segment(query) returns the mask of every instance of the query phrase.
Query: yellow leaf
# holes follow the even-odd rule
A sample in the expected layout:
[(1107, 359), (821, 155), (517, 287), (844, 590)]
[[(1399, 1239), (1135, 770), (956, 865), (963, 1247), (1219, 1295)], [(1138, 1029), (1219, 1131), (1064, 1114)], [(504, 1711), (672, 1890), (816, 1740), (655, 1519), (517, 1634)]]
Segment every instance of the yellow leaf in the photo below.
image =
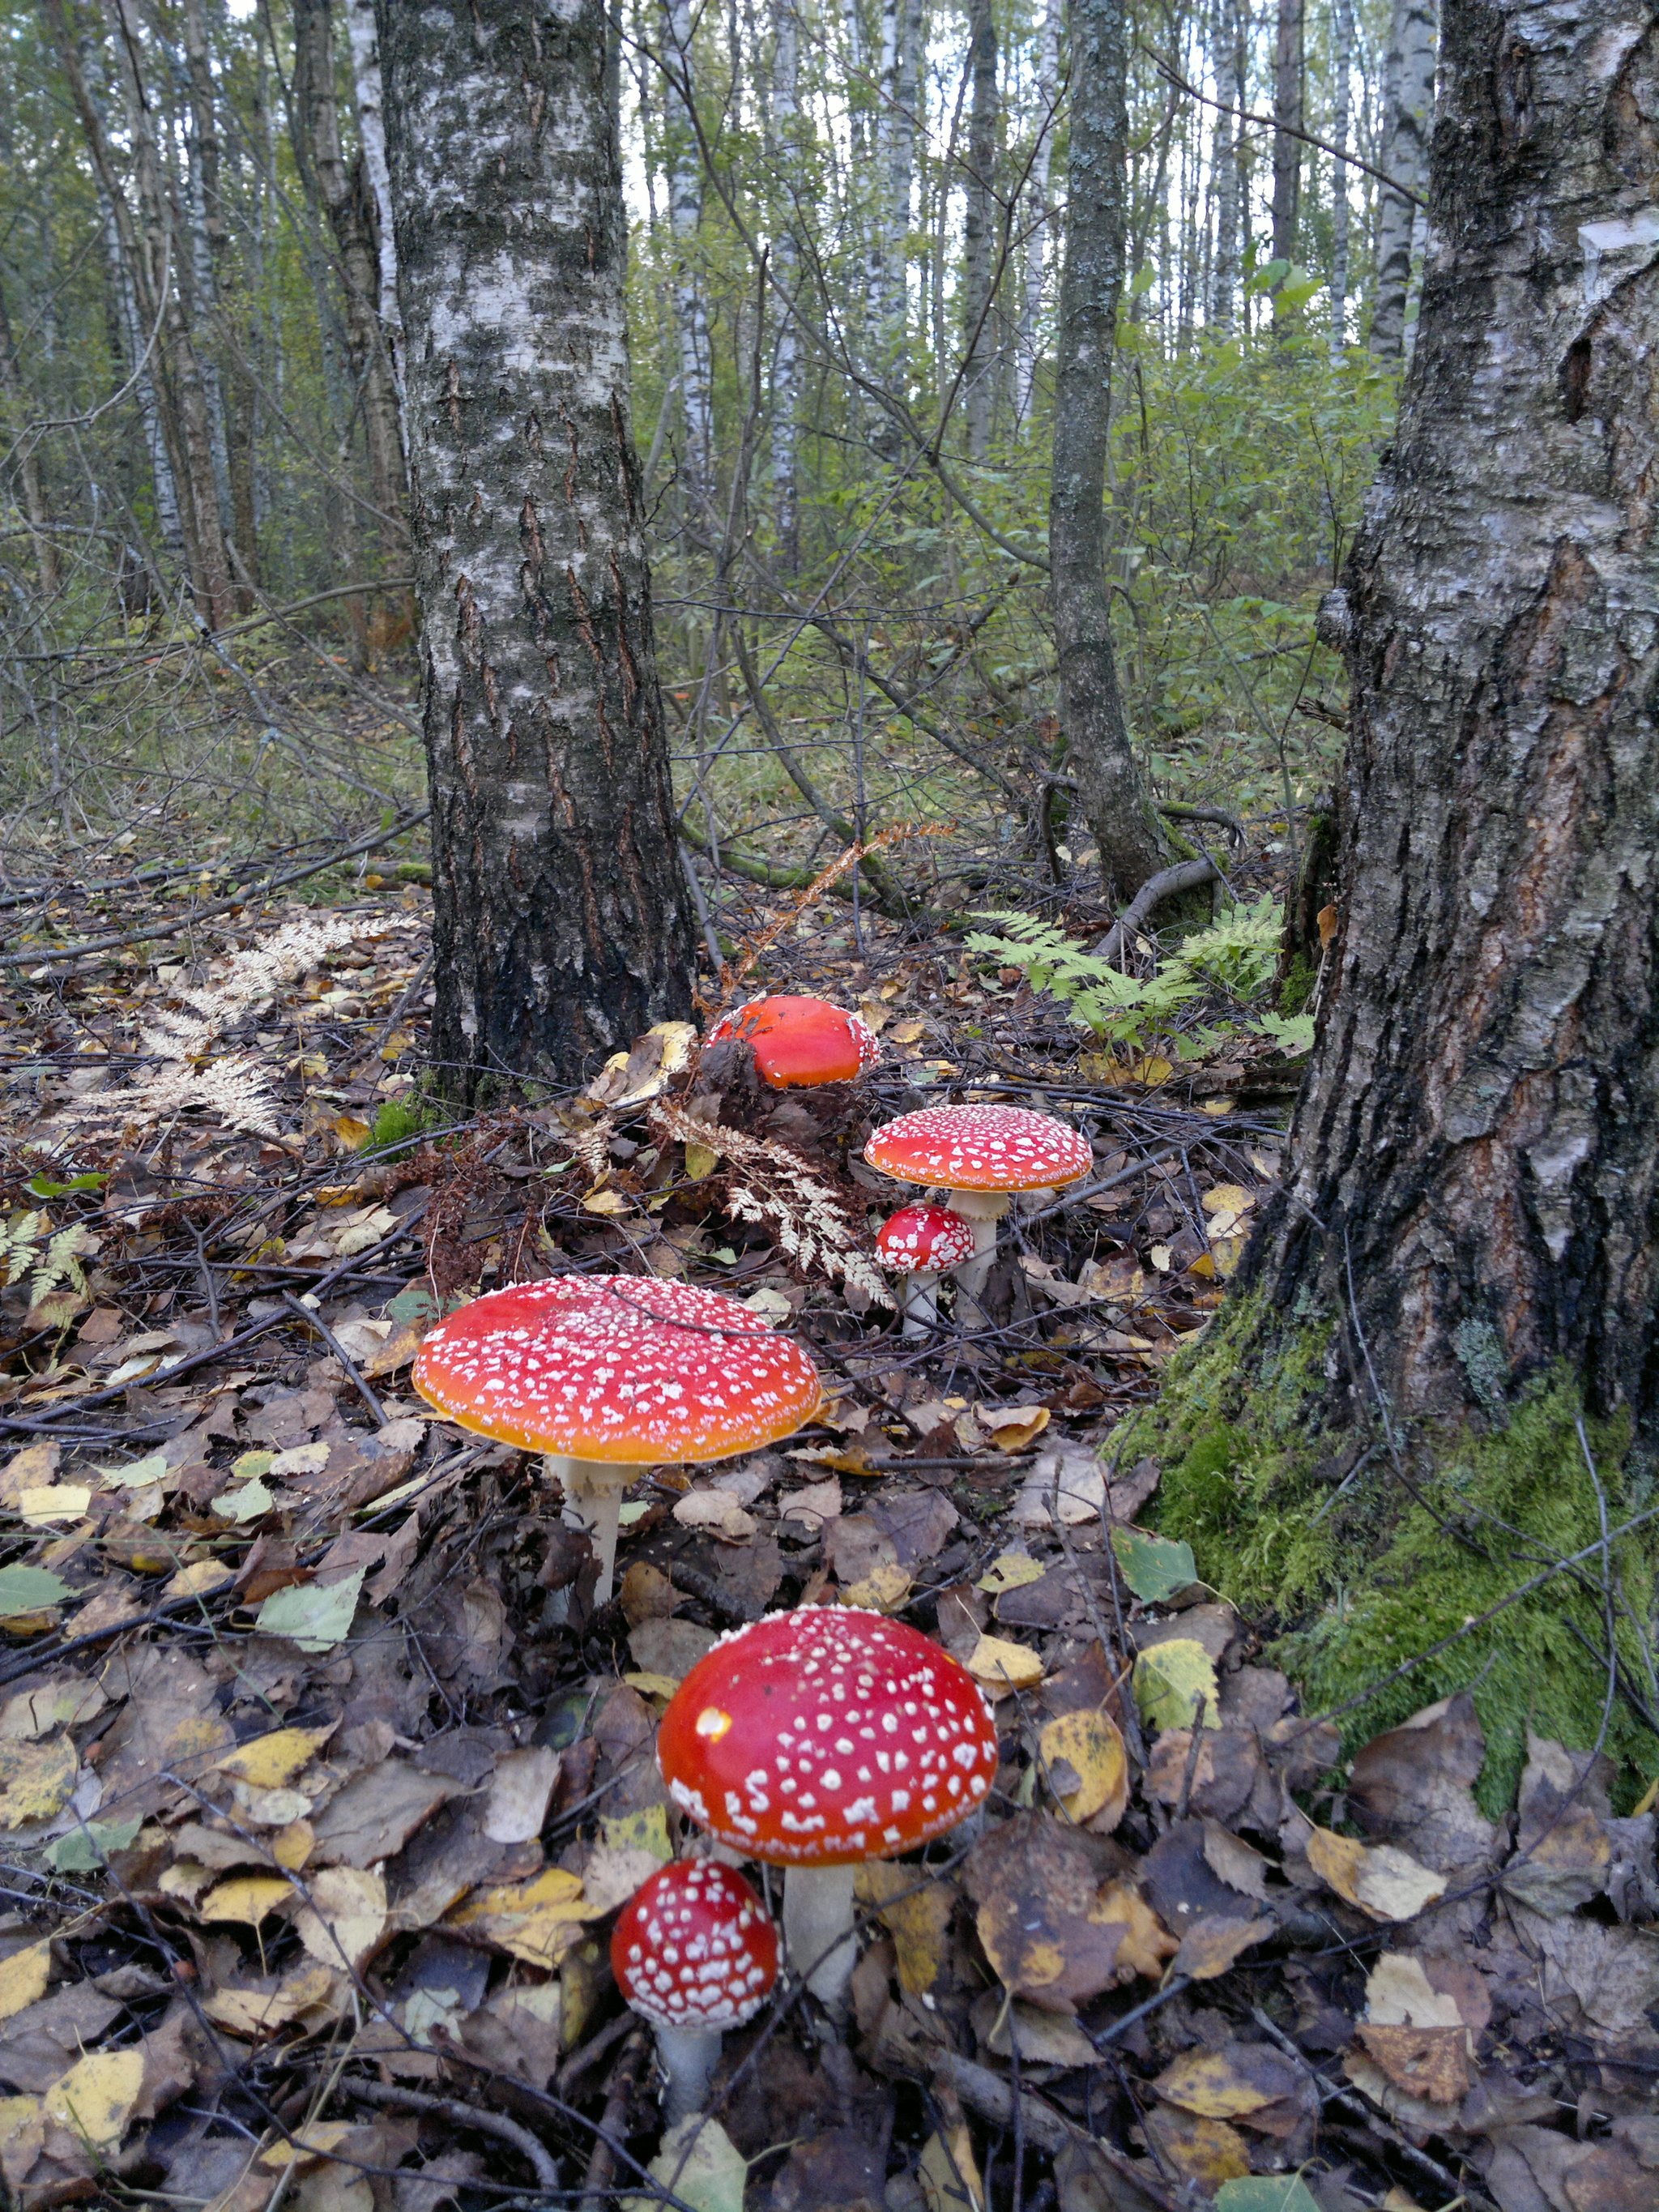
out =
[(984, 2185), (976, 2164), (967, 2124), (960, 2120), (947, 2134), (933, 2133), (921, 2154), (917, 2176), (927, 2212), (985, 2212)]
[(234, 1570), (216, 1559), (206, 1559), (183, 1568), (171, 1578), (162, 1592), (164, 1599), (204, 1596), (227, 1586), (234, 1579)]
[(585, 1194), (580, 1202), (583, 1210), (603, 1216), (613, 1216), (631, 1210), (631, 1202), (626, 1195), (616, 1189), (595, 1188)]
[(300, 1818), (282, 1828), (270, 1840), (270, 1848), (276, 1864), (290, 1870), (296, 1870), (304, 1865), (314, 1844), (314, 1832), (309, 1820)]
[(372, 1134), (372, 1126), (359, 1117), (346, 1113), (335, 1117), (331, 1125), (335, 1135), (348, 1150), (356, 1151), (368, 1142)]
[(1042, 1406), (1000, 1408), (981, 1405), (975, 1409), (979, 1424), (991, 1431), (993, 1443), (1002, 1451), (1011, 1453), (1022, 1449), (1049, 1425), (1050, 1411)]
[(1146, 1087), (1156, 1087), (1169, 1082), (1175, 1072), (1173, 1064), (1162, 1056), (1146, 1056), (1136, 1063), (1131, 1072), (1133, 1079)]
[(21, 1518), (31, 1527), (41, 1528), (82, 1518), (89, 1508), (93, 1491), (88, 1486), (72, 1483), (21, 1488), (17, 1504)]
[(1042, 1667), (1039, 1655), (1023, 1644), (982, 1633), (964, 1663), (969, 1672), (996, 1697), (1017, 1687), (1030, 1687), (1042, 1679)]
[[(662, 2147), (647, 2170), (652, 2179), (672, 2191), (676, 2200), (696, 2212), (742, 2212), (747, 2168), (745, 2160), (715, 2119), (695, 2114), (672, 2125), (662, 2137)], [(658, 2212), (662, 2198), (653, 2196), (634, 2196), (622, 2200), (621, 2212)]]
[(663, 1863), (673, 1859), (674, 1852), (668, 1832), (666, 1807), (659, 1803), (635, 1812), (602, 1818), (600, 1824), (601, 1838), (608, 1847), (642, 1850)]
[(1278, 2082), (1254, 2081), (1223, 2051), (1197, 2050), (1182, 2055), (1158, 2078), (1157, 2087), (1161, 2095), (1183, 2110), (1203, 2118), (1219, 2120), (1249, 2114), (1279, 2100), (1284, 2091)]
[(1656, 1778), (1633, 1808), (1632, 1817), (1640, 1817), (1655, 1810), (1659, 1805), (1659, 1778)]
[(1215, 1279), (1218, 1272), (1214, 1260), (1210, 1252), (1200, 1255), (1189, 1263), (1188, 1273), (1206, 1279)]
[(1236, 1272), (1243, 1253), (1246, 1239), (1241, 1236), (1227, 1236), (1212, 1239), (1210, 1255), (1213, 1261), (1215, 1273), (1225, 1280)]
[(252, 2040), (273, 2034), (304, 2012), (329, 2002), (335, 1989), (334, 1976), (322, 1965), (312, 1965), (290, 1976), (275, 1990), (264, 1991), (229, 1989), (218, 1990), (203, 2002), (208, 2017), (231, 2033)]
[(313, 2161), (332, 2152), (349, 2131), (352, 2123), (343, 2121), (312, 2122), (292, 2130), (289, 2137), (264, 2148), (258, 2154), (258, 2164), (269, 2168), (278, 2168)]
[(334, 1865), (308, 1879), (309, 1901), (295, 1917), (295, 1927), (307, 1954), (331, 1969), (358, 1966), (376, 1948), (386, 1929), (387, 1917), (386, 1886), (380, 1873)]
[(255, 1927), (270, 1913), (290, 1900), (295, 1893), (289, 1881), (272, 1876), (238, 1877), (220, 1885), (203, 1899), (198, 1911), (204, 1920), (242, 1922)]
[(633, 1671), (622, 1675), (623, 1682), (647, 1698), (658, 1698), (665, 1703), (672, 1698), (679, 1686), (677, 1678), (646, 1671)]
[(1090, 1821), (1115, 1802), (1118, 1819), (1127, 1804), (1127, 1765), (1123, 1738), (1105, 1711), (1084, 1709), (1060, 1716), (1045, 1725), (1038, 1737), (1042, 1762), (1051, 1785), (1069, 1818), (1079, 1825)]
[(695, 1182), (706, 1179), (717, 1167), (720, 1157), (718, 1152), (702, 1144), (688, 1140), (684, 1148), (684, 1169), (687, 1180)]
[(1214, 1664), (1202, 1645), (1193, 1638), (1176, 1638), (1148, 1647), (1136, 1659), (1133, 1675), (1134, 1696), (1143, 1720), (1156, 1729), (1192, 1727), (1198, 1698), (1204, 1698), (1202, 1725), (1207, 1729), (1219, 1728), (1218, 1694)]
[(0, 1962), (0, 2021), (38, 2001), (46, 1992), (49, 1978), (51, 1960), (49, 1943), (43, 1942), (27, 1946)]
[(603, 1916), (600, 1908), (583, 1899), (580, 1879), (564, 1869), (552, 1867), (529, 1882), (490, 1889), (451, 1915), (451, 1924), (473, 1928), (511, 1954), (550, 1970), (579, 1940), (584, 1924)]
[(1161, 1979), (1164, 1960), (1173, 1955), (1180, 1946), (1137, 1893), (1126, 1883), (1114, 1882), (1103, 1891), (1087, 1917), (1097, 1924), (1119, 1926), (1124, 1930), (1115, 1960), (1120, 1973), (1127, 1970), (1150, 1979)]
[(414, 1046), (416, 1041), (412, 1032), (399, 1028), (390, 1035), (380, 1049), (380, 1056), (383, 1061), (389, 1064), (394, 1062)]
[(1011, 1551), (1000, 1554), (980, 1579), (976, 1586), (994, 1596), (1040, 1580), (1046, 1571), (1042, 1565), (1026, 1553)]
[(1251, 1207), (1255, 1202), (1253, 1195), (1241, 1186), (1224, 1183), (1214, 1187), (1202, 1194), (1200, 1202), (1202, 1208), (1211, 1213), (1230, 1212), (1236, 1216), (1242, 1214)]
[(1378, 1922), (1410, 1920), (1445, 1893), (1447, 1878), (1425, 1868), (1396, 1846), (1369, 1846), (1316, 1826), (1307, 1838), (1306, 1850), (1310, 1866), (1335, 1893)]
[(46, 2118), (93, 2147), (109, 2147), (119, 2142), (143, 2083), (145, 2060), (140, 2049), (130, 2048), (113, 2052), (96, 2053), (82, 2058), (45, 2093), (43, 2106)]
[(908, 1019), (892, 1027), (888, 1033), (893, 1042), (901, 1045), (913, 1045), (921, 1042), (926, 1034), (926, 1023), (917, 1019)]
[(305, 1766), (333, 1732), (331, 1726), (313, 1729), (289, 1727), (249, 1741), (216, 1762), (217, 1769), (262, 1790), (279, 1789)]
[(61, 1810), (74, 1790), (79, 1759), (74, 1744), (65, 1736), (35, 1743), (0, 1741), (0, 1828), (12, 1828), (52, 1817)]
[(920, 1996), (934, 1987), (947, 1954), (948, 1931), (957, 1893), (951, 1884), (936, 1878), (929, 1881), (927, 1869), (872, 1860), (857, 1869), (854, 1895), (862, 1905), (873, 1906), (895, 1942), (901, 1985), (908, 1995)]

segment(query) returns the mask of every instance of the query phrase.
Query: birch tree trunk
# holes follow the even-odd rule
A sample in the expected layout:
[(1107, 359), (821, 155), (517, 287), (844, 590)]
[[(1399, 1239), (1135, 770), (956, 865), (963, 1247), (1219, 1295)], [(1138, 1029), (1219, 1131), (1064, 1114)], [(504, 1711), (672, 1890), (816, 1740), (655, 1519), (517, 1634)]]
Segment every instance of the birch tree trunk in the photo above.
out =
[(1241, 261), (1240, 221), (1243, 185), (1243, 126), (1237, 118), (1245, 105), (1247, 64), (1243, 0), (1218, 0), (1215, 70), (1220, 102), (1234, 113), (1218, 118), (1216, 158), (1218, 169), (1217, 239), (1209, 319), (1218, 331), (1230, 332), (1233, 326)]
[[(1382, 132), (1378, 165), (1386, 175), (1420, 196), (1429, 175), (1429, 146), (1434, 106), (1437, 40), (1435, 0), (1394, 0), (1388, 53), (1384, 69)], [(1397, 359), (1401, 356), (1413, 257), (1414, 203), (1406, 193), (1382, 185), (1378, 194), (1376, 290), (1370, 335), (1370, 350), (1382, 359)]]
[(1041, 28), (1036, 86), (1037, 128), (1041, 134), (1030, 167), (1026, 208), (1028, 234), (1025, 244), (1024, 280), (1018, 348), (1017, 419), (1023, 424), (1029, 417), (1034, 392), (1046, 258), (1047, 208), (1059, 87), (1060, 45), (1064, 15), (1063, 0), (1047, 0)]
[(373, 210), (377, 272), (376, 307), (381, 340), (387, 352), (393, 389), (402, 420), (402, 328), (397, 291), (397, 269), (390, 179), (386, 144), (381, 73), (374, 0), (347, 0), (347, 15), (355, 92), (355, 104), (364, 174)]
[(1348, 164), (1340, 157), (1347, 150), (1351, 110), (1351, 81), (1354, 31), (1352, 0), (1334, 0), (1332, 30), (1333, 115), (1331, 139), (1338, 151), (1332, 166), (1332, 262), (1330, 283), (1331, 353), (1334, 361), (1340, 360), (1346, 343), (1347, 298), (1350, 246), (1350, 211), (1348, 196)]
[(696, 86), (690, 0), (665, 0), (665, 58), (674, 79), (666, 103), (670, 222), (677, 252), (675, 311), (685, 440), (681, 467), (691, 510), (697, 514), (708, 495), (712, 448), (709, 334), (696, 252), (702, 216), (702, 176), (701, 155), (694, 127)]
[(982, 459), (989, 442), (995, 395), (995, 368), (998, 348), (994, 297), (996, 252), (995, 179), (998, 112), (998, 46), (991, 0), (968, 0), (971, 100), (968, 136), (966, 196), (963, 237), (963, 404), (968, 453), (972, 459)]
[(514, 1076), (568, 1082), (657, 1020), (684, 1013), (690, 1003), (694, 944), (677, 850), (631, 433), (623, 286), (626, 237), (616, 119), (617, 43), (604, 0), (527, 10), (508, 0), (380, 0), (379, 17), (408, 383), (412, 520), (423, 629), (423, 718), (433, 809), (435, 985), (432, 1053), (447, 1094), (466, 1101)]
[(1276, 261), (1295, 261), (1299, 215), (1303, 142), (1296, 134), (1304, 127), (1304, 0), (1277, 0), (1275, 23), (1272, 202), (1272, 258)]
[(1346, 653), (1352, 687), (1340, 811), (1335, 934), (1327, 953), (1320, 1031), (1293, 1126), (1287, 1188), (1265, 1208), (1217, 1331), (1120, 1449), (1160, 1459), (1163, 1527), (1193, 1541), (1199, 1568), (1236, 1601), (1305, 1631), (1279, 1645), (1311, 1708), (1343, 1712), (1357, 1741), (1454, 1692), (1471, 1691), (1486, 1735), (1488, 1811), (1518, 1777), (1529, 1729), (1652, 1772), (1656, 1741), (1627, 1686), (1650, 1683), (1659, 1525), (1649, 1518), (1659, 1449), (1659, 1278), (1654, 1245), (1659, 1205), (1659, 561), (1655, 560), (1659, 471), (1659, 30), (1622, 0), (1449, 0), (1420, 319), (1396, 430), (1322, 634)]
[[(770, 471), (775, 505), (778, 547), (785, 574), (793, 577), (799, 570), (800, 556), (797, 466), (800, 356), (799, 325), (787, 308), (781, 310), (775, 356), (770, 431)], [(787, 175), (795, 144), (799, 101), (799, 21), (791, 0), (784, 0), (777, 12), (772, 66), (770, 116), (775, 169), (781, 158)], [(779, 227), (773, 251), (781, 299), (793, 301), (799, 273), (793, 207), (787, 207)]]
[(1125, 726), (1110, 635), (1104, 495), (1115, 325), (1123, 280), (1126, 181), (1126, 33), (1121, 0), (1072, 0), (1073, 63), (1067, 210), (1057, 338), (1049, 538), (1055, 640), (1060, 675), (1059, 720), (1084, 814), (1100, 851), (1104, 896), (1128, 897), (1169, 859), (1171, 848), (1155, 813)]

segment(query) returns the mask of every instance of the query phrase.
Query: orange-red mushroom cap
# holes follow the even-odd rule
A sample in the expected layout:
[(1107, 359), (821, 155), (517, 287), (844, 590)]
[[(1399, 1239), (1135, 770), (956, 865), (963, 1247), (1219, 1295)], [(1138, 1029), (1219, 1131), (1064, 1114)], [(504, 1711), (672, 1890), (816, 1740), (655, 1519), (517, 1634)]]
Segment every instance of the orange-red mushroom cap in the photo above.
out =
[(469, 1429), (524, 1449), (574, 1459), (646, 1464), (711, 1461), (748, 1451), (791, 1434), (816, 1413), (823, 1399), (817, 1371), (800, 1348), (737, 1301), (694, 1287), (648, 1277), (565, 1277), (508, 1287), (472, 1301), (428, 1334), (415, 1364), (412, 1381), (427, 1402)]
[(883, 1266), (893, 1273), (945, 1272), (971, 1259), (975, 1249), (974, 1224), (947, 1208), (933, 1202), (918, 1202), (898, 1210), (884, 1225), (876, 1240), (876, 1252)]
[(723, 1017), (708, 1034), (708, 1046), (740, 1036), (750, 1045), (761, 1079), (773, 1087), (804, 1086), (850, 1079), (880, 1057), (875, 1034), (860, 1018), (815, 997), (775, 994), (756, 999)]
[(954, 1191), (1006, 1192), (1062, 1186), (1086, 1174), (1093, 1158), (1088, 1140), (1070, 1126), (1053, 1117), (1023, 1109), (993, 1105), (955, 1105), (925, 1109), (902, 1116), (877, 1130), (866, 1143), (865, 1157), (872, 1165), (896, 1179)]
[(659, 1729), (658, 1762), (672, 1797), (702, 1828), (744, 1856), (776, 1864), (836, 1865), (896, 1856), (948, 1831), (985, 1799), (998, 1767), (996, 1730), (982, 1692), (963, 1667), (917, 1629), (868, 1611), (836, 1607), (811, 1607), (767, 1616), (726, 1636), (692, 1667), (671, 1701)]
[(712, 1861), (671, 1863), (648, 1879), (623, 1910), (612, 1935), (610, 1956), (617, 1987), (631, 2007), (655, 2027), (724, 2029), (741, 2025), (757, 2011), (776, 1983), (779, 1945), (774, 1924), (750, 1885), (738, 1873)]

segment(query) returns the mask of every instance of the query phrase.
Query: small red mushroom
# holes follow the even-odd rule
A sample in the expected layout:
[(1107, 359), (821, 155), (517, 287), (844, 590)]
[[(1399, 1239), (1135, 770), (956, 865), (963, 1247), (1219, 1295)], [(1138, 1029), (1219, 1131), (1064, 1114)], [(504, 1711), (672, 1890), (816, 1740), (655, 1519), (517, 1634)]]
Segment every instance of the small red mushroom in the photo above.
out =
[(890, 1218), (876, 1237), (876, 1253), (884, 1267), (907, 1278), (900, 1296), (904, 1316), (902, 1331), (906, 1337), (921, 1337), (937, 1323), (937, 1291), (939, 1277), (973, 1258), (975, 1247), (975, 1225), (965, 1217), (930, 1201), (907, 1205)]
[(772, 1087), (809, 1086), (850, 1079), (879, 1059), (879, 1048), (873, 1033), (860, 1017), (814, 997), (775, 994), (753, 1000), (723, 1017), (708, 1034), (708, 1046), (740, 1037), (750, 1044), (760, 1079)]
[(669, 1864), (650, 1877), (623, 1909), (613, 1932), (610, 1955), (616, 1983), (628, 2003), (655, 2028), (659, 2059), (666, 2081), (664, 2118), (670, 2125), (701, 2110), (725, 2029), (742, 2025), (757, 2013), (777, 1982), (778, 1948), (775, 1929), (759, 1898), (741, 1875), (713, 1861), (682, 1861)]
[(839, 2004), (853, 1967), (853, 1882), (857, 1864), (904, 1853), (950, 1830), (982, 1802), (998, 1770), (997, 1734), (983, 1693), (962, 1666), (918, 1630), (872, 1612), (838, 1607), (810, 1607), (765, 1617), (725, 1637), (690, 1668), (667, 1707), (658, 1734), (658, 1764), (673, 1801), (718, 1840), (746, 1856), (786, 1867), (783, 1926), (787, 1955), (823, 2002)]
[(1092, 1165), (1091, 1147), (1081, 1133), (1054, 1117), (1018, 1108), (993, 1105), (956, 1105), (926, 1109), (898, 1118), (877, 1130), (867, 1141), (864, 1154), (870, 1164), (895, 1179), (945, 1190), (953, 1210), (974, 1223), (975, 1255), (957, 1274), (961, 1292), (975, 1304), (982, 1293), (996, 1243), (997, 1227), (1015, 1192), (1052, 1189), (1078, 1181)]
[(803, 1351), (746, 1307), (717, 1293), (648, 1276), (563, 1277), (513, 1285), (475, 1300), (439, 1324), (424, 1340), (411, 1376), (422, 1396), (462, 1427), (549, 1456), (549, 1471), (563, 1486), (568, 1515), (588, 1528), (599, 1559), (599, 1601), (611, 1595), (622, 1492), (649, 1464), (716, 1462), (783, 1438), (813, 1416), (823, 1399), (818, 1374)]

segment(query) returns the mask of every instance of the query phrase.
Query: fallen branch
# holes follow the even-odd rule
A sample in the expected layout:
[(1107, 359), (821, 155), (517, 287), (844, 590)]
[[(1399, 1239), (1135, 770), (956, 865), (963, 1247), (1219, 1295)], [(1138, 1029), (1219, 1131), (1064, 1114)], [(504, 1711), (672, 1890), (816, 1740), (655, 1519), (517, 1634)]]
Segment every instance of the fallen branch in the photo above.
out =
[(1167, 898), (1222, 878), (1215, 863), (1206, 856), (1178, 863), (1153, 875), (1142, 884), (1129, 905), (1103, 937), (1086, 949), (1105, 960), (1118, 960), (1127, 940), (1143, 927), (1155, 908)]
[(531, 2166), (540, 2186), (551, 2193), (561, 2187), (558, 2166), (552, 2156), (529, 2130), (504, 2114), (490, 2112), (453, 2099), (437, 2096), (396, 2084), (353, 2079), (343, 2085), (351, 2095), (372, 2104), (430, 2114), (491, 2136), (515, 2148)]
[[(1085, 2156), (1100, 2160), (1163, 2212), (1178, 2212), (1177, 2200), (1164, 2189), (1150, 2162), (1137, 2161), (1071, 2122), (1043, 2100), (1022, 2089), (1018, 2096), (1018, 2114), (1025, 2139), (1054, 2156), (1075, 2145)], [(935, 2061), (935, 2077), (947, 2082), (962, 2100), (995, 2124), (1011, 2129), (1016, 2122), (1016, 2097), (1012, 2084), (990, 2069), (947, 2051)]]

